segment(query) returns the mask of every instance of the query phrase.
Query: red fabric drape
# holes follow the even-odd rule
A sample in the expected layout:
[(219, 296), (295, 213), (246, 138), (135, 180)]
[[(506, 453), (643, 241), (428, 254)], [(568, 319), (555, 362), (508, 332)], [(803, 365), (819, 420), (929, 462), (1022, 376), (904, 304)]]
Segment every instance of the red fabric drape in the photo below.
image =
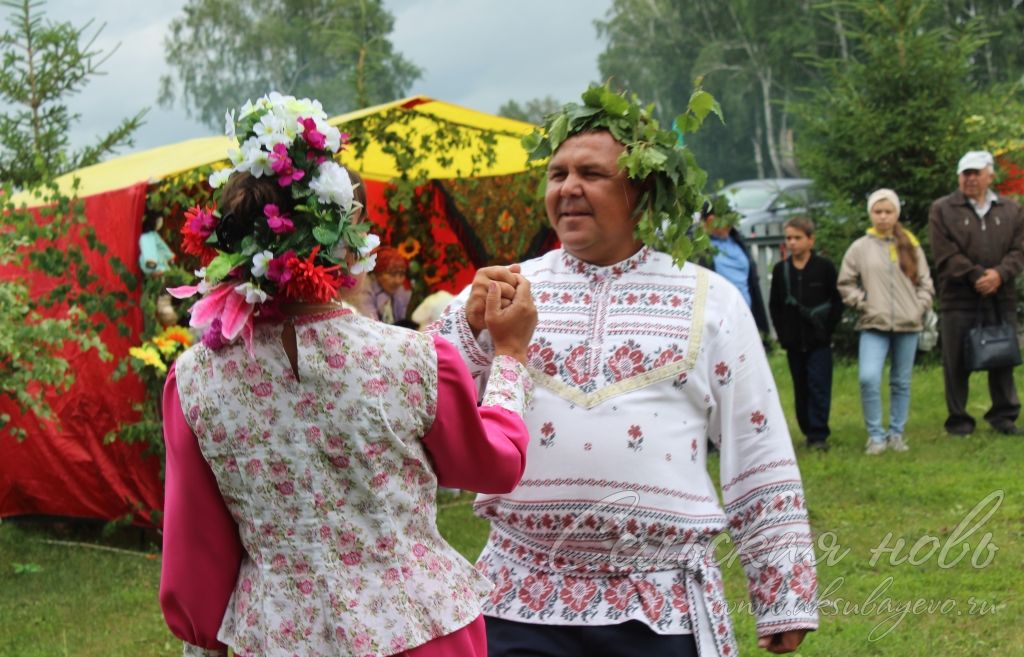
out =
[[(431, 196), (431, 211), (429, 219), (433, 238), (442, 251), (445, 244), (460, 244), (459, 238), (453, 230), (447, 214), (443, 195), (434, 190)], [(454, 272), (454, 277), (428, 286), (431, 292), (443, 290), (456, 294), (472, 282), (476, 267), (466, 260), (457, 262), (441, 262), (437, 263), (441, 272)], [(388, 184), (368, 179), (365, 183), (367, 195), (367, 215), (370, 220), (385, 229), (388, 229), (387, 201), (385, 195)]]
[[(120, 443), (103, 444), (106, 433), (138, 418), (131, 405), (145, 400), (145, 389), (134, 373), (112, 382), (110, 375), (131, 346), (138, 344), (143, 322), (138, 304), (140, 293), (138, 287), (131, 297), (134, 307), (117, 321), (130, 329), (126, 338), (106, 318), (96, 318), (108, 325), (100, 335), (115, 359), (103, 363), (93, 351), (83, 353), (74, 345), (63, 351), (77, 378), (66, 394), (43, 392), (60, 425), (21, 415), (10, 401), (0, 399), (0, 412), (11, 414), (14, 424), (26, 430), (28, 437), (20, 443), (9, 436), (0, 437), (0, 516), (32, 514), (111, 519), (139, 509), (144, 513), (135, 520), (140, 524), (148, 524), (148, 510), (162, 508), (162, 483), (159, 478), (160, 463), (155, 458), (143, 456), (143, 446)], [(107, 247), (109, 256), (116, 256), (138, 275), (138, 242), (147, 186), (143, 184), (85, 198), (85, 214), (99, 241)], [(115, 289), (124, 288), (107, 258), (89, 251), (87, 258), (94, 274)], [(53, 282), (31, 272), (7, 270), (1, 276), (26, 280), (36, 295), (48, 291)]]

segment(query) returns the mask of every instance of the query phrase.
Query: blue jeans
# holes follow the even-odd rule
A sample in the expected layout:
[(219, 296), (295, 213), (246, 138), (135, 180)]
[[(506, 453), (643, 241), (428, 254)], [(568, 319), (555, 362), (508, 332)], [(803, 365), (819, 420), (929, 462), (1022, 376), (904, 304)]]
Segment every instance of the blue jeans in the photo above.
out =
[[(918, 340), (919, 333), (903, 333), (866, 330), (861, 332), (859, 343), (859, 380), (863, 413), (868, 436), (872, 441), (881, 442), (889, 435), (902, 435), (908, 417), (912, 371)], [(891, 350), (892, 356), (890, 371), (890, 415), (887, 432), (884, 426), (882, 415), (881, 382), (885, 361)]]

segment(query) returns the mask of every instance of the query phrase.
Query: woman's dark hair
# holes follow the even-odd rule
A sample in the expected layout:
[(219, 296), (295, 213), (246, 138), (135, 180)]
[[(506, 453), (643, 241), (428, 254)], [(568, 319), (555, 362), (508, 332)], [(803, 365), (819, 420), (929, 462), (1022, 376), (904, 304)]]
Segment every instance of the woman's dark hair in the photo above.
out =
[(269, 229), (265, 221), (264, 207), (271, 203), (278, 207), (281, 214), (291, 213), (294, 209), (294, 202), (288, 189), (278, 185), (274, 177), (263, 177), (257, 178), (246, 172), (236, 172), (231, 175), (221, 192), (219, 209), (221, 217), (215, 229), (220, 249), (227, 251), (236, 251), (240, 249), (241, 240), (248, 235)]

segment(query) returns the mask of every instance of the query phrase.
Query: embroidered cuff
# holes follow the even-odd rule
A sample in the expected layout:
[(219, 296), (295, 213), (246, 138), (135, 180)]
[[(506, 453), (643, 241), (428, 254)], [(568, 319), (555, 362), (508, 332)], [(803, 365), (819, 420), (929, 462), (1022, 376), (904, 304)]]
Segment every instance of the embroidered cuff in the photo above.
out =
[(474, 377), (491, 365), (493, 350), (489, 334), (486, 330), (480, 332), (479, 338), (474, 337), (472, 329), (469, 325), (464, 306), (454, 316), (455, 329), (457, 336), (457, 346), (466, 358)]
[(481, 404), (487, 406), (498, 406), (514, 412), (523, 417), (526, 411), (532, 403), (532, 399), (534, 387), (532, 379), (525, 366), (513, 357), (501, 355), (494, 358), (486, 389)]
[(205, 649), (187, 642), (183, 642), (183, 657), (227, 657), (227, 647), (216, 649)]

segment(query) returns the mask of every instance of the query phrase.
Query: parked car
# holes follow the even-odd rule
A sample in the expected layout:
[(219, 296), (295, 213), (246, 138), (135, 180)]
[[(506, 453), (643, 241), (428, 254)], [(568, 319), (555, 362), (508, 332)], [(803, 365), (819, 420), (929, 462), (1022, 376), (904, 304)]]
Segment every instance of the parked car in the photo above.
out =
[(731, 207), (740, 214), (741, 218), (738, 229), (744, 238), (774, 237), (782, 238), (784, 222), (790, 218), (799, 215), (812, 216), (818, 204), (813, 195), (811, 179), (798, 178), (790, 179), (775, 178), (740, 181), (724, 186), (722, 191), (729, 199)]

